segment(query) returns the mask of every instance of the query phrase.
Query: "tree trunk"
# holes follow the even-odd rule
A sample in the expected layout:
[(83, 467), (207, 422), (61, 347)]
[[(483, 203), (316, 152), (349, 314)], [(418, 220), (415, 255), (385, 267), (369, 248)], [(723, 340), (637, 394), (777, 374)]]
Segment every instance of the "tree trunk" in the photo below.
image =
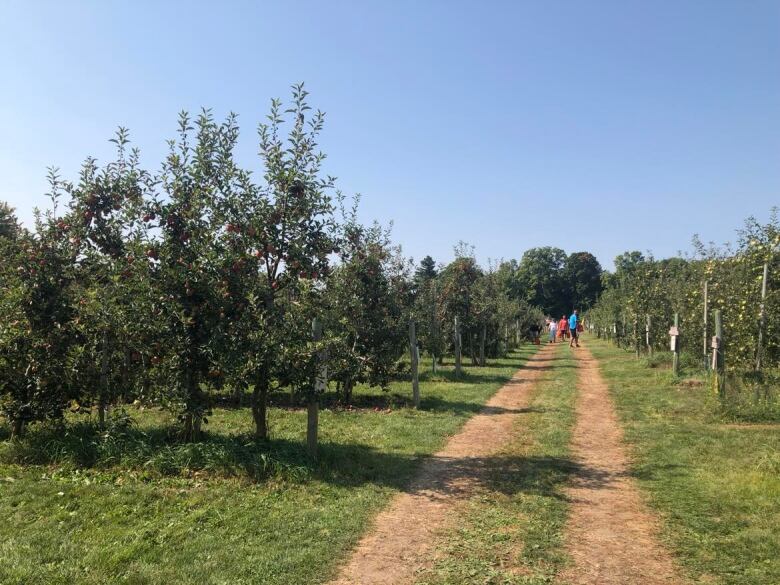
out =
[[(325, 350), (319, 350), (317, 354), (317, 373), (313, 382), (313, 387), (308, 396), (307, 415), (307, 450), (310, 457), (317, 458), (318, 442), (319, 406), (320, 396), (325, 393), (327, 386), (327, 356)], [(316, 317), (312, 322), (312, 333), (313, 341), (317, 342), (322, 339), (322, 325)]]
[(267, 402), (269, 383), (268, 376), (264, 370), (256, 379), (252, 394), (252, 401), (251, 405), (252, 413), (255, 425), (255, 438), (264, 440), (268, 439)]
[(202, 421), (202, 408), (203, 404), (199, 382), (199, 378), (196, 373), (195, 360), (190, 356), (189, 361), (186, 383), (187, 387), (187, 395), (184, 437), (186, 442), (196, 441), (200, 439), (200, 433)]
[(412, 381), (412, 387), (413, 401), (415, 408), (419, 408), (420, 399), (418, 366), (419, 364), (419, 350), (417, 344), (416, 330), (414, 321), (410, 319), (409, 328), (409, 338), (410, 358)]
[(635, 316), (633, 322), (633, 331), (634, 351), (636, 359), (640, 358), (641, 353), (640, 349), (640, 345), (638, 325), (638, 317)]
[(473, 332), (469, 330), (469, 352), (472, 366), (476, 366), (479, 364), (476, 353), (474, 345)]
[(483, 324), (481, 329), (480, 336), (479, 359), (479, 364), (482, 368), (486, 365), (485, 356), (486, 331), (486, 326), (487, 325)]
[(453, 341), (454, 345), (455, 363), (455, 374), (456, 378), (460, 378), (462, 370), (462, 340), (459, 321), (458, 317), (455, 317), (454, 328), (454, 337)]
[(184, 442), (192, 442), (200, 440), (201, 436), (202, 421), (202, 417), (198, 414), (190, 412), (185, 415), (183, 436)]
[(13, 440), (18, 438), (22, 436), (24, 431), (24, 419), (20, 418), (17, 418), (13, 420), (10, 439)]
[(130, 348), (124, 348), (122, 366), (120, 372), (120, 378), (121, 388), (118, 389), (121, 394), (121, 404), (126, 404), (128, 400), (128, 390), (130, 386), (130, 374), (132, 366), (132, 353)]
[(151, 387), (151, 383), (149, 375), (149, 365), (146, 356), (142, 352), (141, 357), (141, 389), (142, 395), (146, 400), (150, 395)]
[(354, 385), (352, 380), (345, 381), (343, 386), (344, 402), (346, 404), (351, 404), (352, 392)]
[(232, 396), (232, 400), (235, 406), (240, 407), (243, 405), (243, 397), (245, 392), (242, 384), (236, 384), (233, 389)]
[[(269, 438), (267, 401), (271, 382), (271, 371), (269, 365), (268, 358), (264, 358), (264, 361), (257, 375), (251, 398), (251, 405), (252, 413), (255, 425), (255, 435), (256, 439), (266, 440)], [(275, 324), (276, 318), (276, 314), (274, 310), (275, 301), (273, 288), (269, 288), (264, 300), (265, 311), (268, 316), (268, 323), (272, 328)]]

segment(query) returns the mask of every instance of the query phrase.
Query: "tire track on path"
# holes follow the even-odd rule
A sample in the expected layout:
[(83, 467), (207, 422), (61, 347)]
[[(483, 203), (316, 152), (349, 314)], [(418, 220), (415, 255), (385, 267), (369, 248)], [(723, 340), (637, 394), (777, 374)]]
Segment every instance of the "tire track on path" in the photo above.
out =
[(579, 372), (578, 377), (577, 419), (572, 438), (572, 456), (577, 464), (572, 485), (566, 492), (571, 502), (570, 515), (566, 530), (567, 549), (574, 564), (560, 575), (561, 580), (572, 585), (659, 585), (686, 583), (676, 569), (671, 554), (658, 541), (658, 521), (643, 502), (640, 491), (630, 473), (630, 460), (623, 442), (623, 435), (608, 388), (599, 371), (598, 363), (586, 347), (575, 350)]
[(545, 346), (527, 361), (513, 377), (491, 397), (481, 411), (465, 423), (460, 432), (450, 438), (444, 448), (426, 460), (407, 489), (393, 498), (389, 505), (375, 518), (371, 527), (359, 542), (331, 585), (401, 585), (413, 582), (416, 573), (428, 563), (437, 533), (446, 525), (448, 511), (459, 502), (477, 493), (484, 472), (486, 459), (497, 452), (511, 438), (514, 423), (528, 406), (532, 388), (543, 370), (550, 369), (553, 358), (553, 347)]

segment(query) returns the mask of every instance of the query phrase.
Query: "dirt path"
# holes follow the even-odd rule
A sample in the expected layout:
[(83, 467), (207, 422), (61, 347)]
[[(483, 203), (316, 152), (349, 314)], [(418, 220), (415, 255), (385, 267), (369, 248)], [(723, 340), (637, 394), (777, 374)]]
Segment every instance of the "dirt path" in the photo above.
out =
[(572, 501), (566, 536), (567, 547), (574, 563), (561, 577), (561, 581), (575, 585), (652, 585), (686, 583), (676, 571), (669, 552), (658, 542), (658, 522), (643, 503), (637, 486), (629, 474), (629, 460), (623, 442), (623, 435), (606, 385), (599, 372), (597, 362), (586, 348), (582, 347), (577, 352), (579, 372), (578, 383), (577, 418), (572, 441), (572, 454), (579, 466), (568, 495)]
[(515, 420), (528, 405), (531, 388), (541, 371), (550, 367), (552, 347), (544, 347), (506, 384), (489, 400), (483, 410), (468, 421), (457, 435), (453, 436), (443, 449), (426, 461), (415, 479), (406, 491), (396, 496), (387, 508), (378, 515), (369, 531), (358, 544), (351, 557), (331, 585), (401, 585), (412, 582), (417, 571), (426, 565), (436, 534), (444, 526), (447, 513), (456, 503), (475, 494), (484, 468), (483, 459), (499, 450), (510, 437)]

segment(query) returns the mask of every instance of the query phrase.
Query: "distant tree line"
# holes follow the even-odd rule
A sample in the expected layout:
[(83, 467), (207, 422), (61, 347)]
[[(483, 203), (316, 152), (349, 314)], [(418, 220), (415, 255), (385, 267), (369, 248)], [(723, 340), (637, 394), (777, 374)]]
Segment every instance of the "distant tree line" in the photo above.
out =
[(601, 294), (603, 269), (594, 255), (588, 252), (576, 252), (568, 255), (561, 249), (553, 247), (541, 247), (530, 249), (524, 253), (519, 262), (512, 261), (502, 264), (500, 270), (506, 273), (506, 279), (514, 298), (540, 308), (547, 315), (557, 317), (570, 314), (573, 309), (586, 310), (593, 306)]

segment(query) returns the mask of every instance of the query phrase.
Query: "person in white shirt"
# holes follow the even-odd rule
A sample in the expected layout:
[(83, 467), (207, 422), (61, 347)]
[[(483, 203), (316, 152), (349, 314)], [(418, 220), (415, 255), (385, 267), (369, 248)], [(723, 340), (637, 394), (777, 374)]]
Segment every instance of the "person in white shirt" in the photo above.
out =
[(556, 339), (557, 328), (557, 324), (555, 320), (551, 319), (548, 324), (549, 332), (549, 343), (555, 343)]

